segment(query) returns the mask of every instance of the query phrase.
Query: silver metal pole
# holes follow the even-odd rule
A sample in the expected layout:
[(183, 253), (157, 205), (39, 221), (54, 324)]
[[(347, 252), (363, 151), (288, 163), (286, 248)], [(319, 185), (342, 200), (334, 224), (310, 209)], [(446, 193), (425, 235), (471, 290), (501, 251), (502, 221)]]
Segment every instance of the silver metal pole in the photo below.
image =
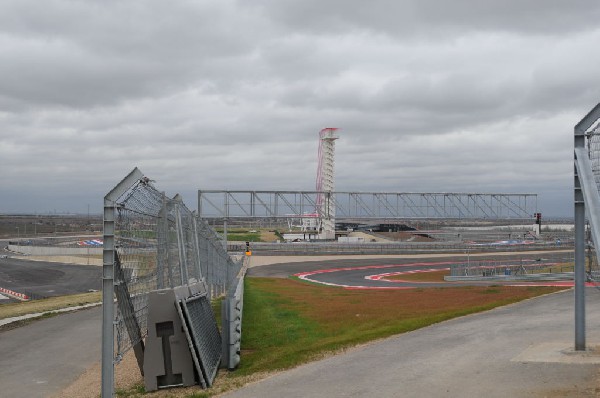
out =
[(587, 211), (590, 222), (591, 235), (594, 242), (600, 242), (600, 196), (596, 184), (588, 154), (584, 147), (585, 143), (583, 134), (575, 136), (575, 175), (574, 186), (575, 222), (575, 339), (575, 350), (585, 350), (585, 231), (585, 216)]
[(225, 218), (223, 222), (223, 226), (224, 230), (223, 235), (224, 239), (223, 246), (226, 252), (227, 252), (228, 246), (227, 248), (228, 234), (228, 230), (227, 219)]
[(169, 237), (168, 214), (167, 199), (165, 193), (162, 191), (161, 209), (158, 215), (157, 228), (157, 288), (162, 290), (165, 286), (165, 267), (169, 270), (168, 276), (169, 276), (168, 280), (169, 286), (173, 287), (172, 274), (168, 259), (169, 257)]
[(114, 321), (115, 317), (114, 308), (114, 268), (115, 252), (116, 248), (115, 243), (115, 213), (117, 205), (116, 201), (130, 188), (144, 176), (139, 169), (134, 168), (118, 185), (105, 196), (104, 201), (103, 228), (103, 246), (102, 305), (103, 309), (102, 330), (102, 336), (101, 397), (106, 398), (113, 397), (114, 389)]
[(178, 243), (179, 255), (179, 260), (181, 281), (181, 285), (187, 285), (189, 279), (187, 269), (188, 264), (186, 250), (186, 244), (183, 229), (181, 214), (180, 210), (181, 200), (178, 194), (174, 199), (176, 208), (176, 226)]
[(575, 196), (575, 350), (582, 351), (586, 349), (585, 332), (585, 241), (585, 205), (582, 199), (581, 191), (578, 187), (578, 179), (576, 179)]
[(198, 214), (195, 212), (192, 213), (193, 233), (193, 240), (194, 246), (195, 262), (194, 262), (196, 269), (197, 276), (199, 281), (207, 277), (202, 273), (201, 266), (201, 262), (200, 249), (198, 237), (198, 230), (197, 226), (198, 222)]
[(600, 236), (598, 221), (600, 218), (595, 213), (599, 210), (594, 208), (593, 204), (599, 204), (598, 193), (589, 162), (589, 158), (585, 149), (585, 133), (600, 117), (600, 102), (574, 127), (574, 206), (575, 228), (575, 350), (580, 351), (585, 350), (586, 346), (585, 337), (585, 217), (586, 209), (584, 197), (588, 198), (591, 212), (592, 234), (597, 243)]
[(227, 252), (227, 245), (228, 237), (227, 222), (229, 214), (229, 194), (226, 193), (224, 198), (225, 216), (223, 222), (224, 230), (223, 235), (224, 233), (224, 239), (223, 246), (226, 252)]
[(113, 397), (114, 375), (114, 364), (113, 360), (114, 350), (114, 306), (113, 302), (114, 292), (114, 235), (115, 227), (114, 218), (115, 207), (105, 201), (103, 226), (104, 230), (103, 241), (103, 265), (102, 288), (103, 317), (102, 328), (102, 373), (101, 388), (102, 398)]

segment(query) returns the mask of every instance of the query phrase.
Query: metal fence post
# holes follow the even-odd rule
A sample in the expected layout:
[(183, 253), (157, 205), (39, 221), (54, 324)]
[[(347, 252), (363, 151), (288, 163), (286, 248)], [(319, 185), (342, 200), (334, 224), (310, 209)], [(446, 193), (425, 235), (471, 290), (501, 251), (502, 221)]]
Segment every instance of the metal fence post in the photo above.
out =
[(593, 239), (598, 245), (600, 216), (597, 208), (600, 203), (598, 196), (598, 189), (596, 185), (588, 155), (585, 149), (585, 133), (600, 117), (600, 104), (597, 104), (574, 128), (574, 199), (575, 233), (575, 350), (585, 350), (586, 346), (585, 337), (585, 226), (586, 202), (589, 202), (587, 207), (590, 217)]
[[(157, 288), (161, 289), (165, 287), (165, 267), (171, 270), (168, 266), (169, 250), (169, 244), (168, 233), (169, 229), (168, 224), (168, 210), (164, 191), (162, 194), (162, 205), (159, 213), (156, 231), (157, 245)], [(169, 278), (169, 282), (172, 287), (172, 278)]]
[(228, 232), (228, 227), (227, 218), (225, 218), (223, 222), (223, 241), (224, 239), (223, 246), (226, 252), (227, 250)]
[(113, 268), (114, 260), (114, 236), (115, 228), (114, 215), (115, 209), (114, 204), (108, 203), (105, 197), (104, 209), (103, 234), (103, 265), (102, 288), (103, 315), (102, 328), (102, 372), (101, 389), (103, 398), (112, 397), (114, 382), (114, 366), (113, 362), (114, 340), (114, 330), (113, 326), (114, 312), (114, 306), (113, 302), (114, 292), (114, 272)]
[(185, 237), (184, 235), (180, 207), (181, 203), (181, 199), (179, 195), (176, 195), (175, 199), (176, 219), (176, 228), (178, 245), (179, 253), (179, 260), (181, 283), (182, 285), (187, 284), (189, 279), (187, 269), (187, 256), (185, 244)]
[(114, 313), (114, 278), (115, 242), (115, 213), (117, 205), (116, 200), (121, 197), (124, 193), (144, 176), (139, 169), (135, 168), (114, 188), (104, 198), (103, 227), (103, 262), (102, 291), (103, 312), (102, 325), (102, 361), (101, 394), (102, 398), (113, 397), (114, 387), (114, 327), (113, 323), (115, 318)]
[(575, 218), (575, 313), (575, 350), (585, 350), (586, 345), (585, 338), (585, 295), (584, 288), (585, 260), (584, 256), (585, 250), (585, 206), (578, 176), (575, 170), (574, 214)]
[[(112, 397), (114, 393), (114, 375), (115, 367), (129, 349), (133, 349), (138, 359), (138, 365), (143, 372), (148, 357), (144, 337), (149, 336), (147, 293), (158, 288), (172, 287), (181, 283), (186, 284), (193, 278), (206, 278), (212, 292), (225, 292), (230, 279), (225, 275), (238, 267), (229, 256), (219, 234), (202, 219), (188, 209), (177, 194), (172, 200), (154, 187), (151, 180), (145, 177), (139, 170), (135, 169), (104, 197), (103, 298), (102, 371), (102, 398)], [(204, 349), (220, 352), (221, 343), (215, 321), (209, 343), (198, 344), (193, 342), (191, 347), (202, 356)], [(204, 284), (183, 287), (193, 294), (202, 294)], [(203, 299), (202, 304), (211, 324), (214, 320), (208, 301)], [(197, 309), (184, 316), (194, 322), (199, 320), (193, 316)], [(118, 306), (114, 305), (115, 294)]]
[(198, 221), (198, 217), (196, 212), (192, 212), (193, 235), (194, 253), (195, 259), (194, 263), (199, 280), (205, 279), (205, 275), (203, 275), (201, 268), (201, 263), (200, 250), (198, 236), (198, 229), (197, 225)]

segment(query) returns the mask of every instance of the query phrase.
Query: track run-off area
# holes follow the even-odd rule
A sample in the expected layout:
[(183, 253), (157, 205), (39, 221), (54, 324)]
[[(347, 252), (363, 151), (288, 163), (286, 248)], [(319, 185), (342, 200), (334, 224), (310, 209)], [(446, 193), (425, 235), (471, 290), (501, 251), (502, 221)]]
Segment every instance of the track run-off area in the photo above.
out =
[[(466, 254), (431, 254), (388, 256), (350, 256), (272, 257), (264, 256), (252, 260), (248, 276), (265, 277), (295, 277), (308, 282), (351, 289), (409, 289), (416, 288), (485, 285), (525, 286), (548, 286), (569, 287), (573, 286), (573, 281), (555, 281), (479, 280), (454, 282), (413, 280), (412, 275), (443, 271), (449, 272), (451, 266), (466, 263)], [(468, 254), (471, 261), (487, 260), (505, 260), (507, 265), (518, 262), (520, 258), (572, 252), (568, 250), (555, 250), (551, 251), (519, 252), (479, 253)]]
[[(3, 332), (0, 351), (4, 353), (0, 366), (7, 371), (0, 375), (0, 382), (7, 396), (49, 396), (56, 394), (71, 383), (99, 358), (101, 312), (97, 308), (40, 320), (16, 329)], [(372, 289), (409, 289), (421, 287), (460, 286), (453, 282), (385, 281), (390, 274), (401, 272), (405, 273), (439, 271), (466, 260), (466, 254), (425, 254), (417, 255), (361, 256), (356, 255), (340, 256), (296, 257), (256, 256), (251, 257), (248, 276), (287, 278), (295, 275), (310, 282), (340, 286), (349, 289), (365, 288)], [(68, 267), (54, 263), (30, 262), (19, 260), (19, 264), (4, 267), (10, 271), (10, 289), (34, 291), (39, 294), (49, 295), (48, 282), (67, 288), (83, 289), (76, 267)], [(430, 344), (441, 337), (428, 335), (433, 329), (407, 334), (401, 338), (423, 338), (413, 344), (412, 340), (401, 347), (421, 347), (417, 352), (394, 351), (388, 347), (383, 350), (405, 360), (388, 363), (406, 363), (406, 369), (389, 368), (397, 373), (385, 373), (389, 366), (379, 367), (362, 359), (349, 361), (356, 364), (366, 364), (384, 378), (373, 385), (380, 386), (423, 364), (440, 363), (455, 363), (455, 358), (448, 355), (448, 361), (443, 361), (445, 354), (440, 354), (440, 347), (449, 347), (456, 351), (455, 344), (463, 339), (459, 337), (450, 338), (453, 344), (441, 345)], [(486, 336), (470, 340), (465, 350), (473, 357), (471, 362), (475, 364), (495, 353), (515, 355), (523, 351), (530, 340), (523, 338), (522, 329), (505, 333), (506, 339), (519, 336), (516, 340), (499, 341), (503, 347), (510, 347), (512, 351), (491, 347), (484, 325), (491, 325), (492, 330), (516, 326), (526, 329), (532, 325), (500, 318), (498, 326), (489, 319), (508, 309), (501, 309), (484, 315), (485, 321), (473, 328), (480, 331)], [(555, 380), (558, 386), (568, 377), (569, 383), (588, 377), (595, 368), (586, 371), (557, 368), (544, 364), (544, 380)], [(548, 306), (532, 311), (539, 315), (526, 317), (531, 324), (540, 324), (541, 329), (555, 334), (569, 329), (570, 315), (563, 326), (543, 323), (556, 320), (555, 316), (547, 316)], [(541, 255), (560, 252), (539, 251), (541, 252), (471, 253), (470, 259), (501, 259), (514, 260), (526, 255)], [(514, 368), (511, 362), (498, 359), (484, 376), (504, 374), (513, 378), (525, 373), (519, 362), (513, 372), (504, 367)], [(41, 266), (47, 269), (59, 268), (64, 274), (59, 280), (45, 281), (48, 275), (38, 273)], [(303, 378), (301, 393), (287, 396), (325, 396), (323, 385), (315, 384), (313, 394), (305, 393), (306, 384)], [(413, 386), (415, 393), (408, 396), (434, 396), (420, 384)], [(348, 379), (340, 383), (327, 379), (326, 385), (344, 385), (349, 389), (366, 387), (362, 384), (355, 388)], [(12, 275), (17, 265), (23, 270), (29, 270), (22, 280)], [(559, 300), (570, 302), (566, 295), (552, 295), (543, 300)], [(272, 389), (273, 395), (284, 396), (286, 391), (279, 387)], [(435, 347), (435, 353), (428, 357), (422, 347)], [(528, 378), (528, 386), (542, 385), (538, 379)], [(328, 366), (327, 371), (320, 369), (318, 373), (324, 376), (336, 368)], [(556, 314), (566, 314), (567, 305), (557, 309)], [(549, 336), (548, 340), (564, 339), (562, 334)], [(487, 342), (481, 349), (472, 345), (478, 341)], [(467, 373), (474, 374), (480, 368), (464, 368)], [(432, 373), (428, 365), (422, 369), (423, 375)], [(466, 388), (461, 381), (460, 390), (463, 397)], [(530, 301), (528, 305), (542, 303), (539, 299)], [(98, 272), (99, 267), (89, 266), (90, 271)], [(445, 366), (438, 374), (445, 374), (449, 370)], [(346, 370), (350, 365), (345, 363), (338, 368)], [(43, 279), (30, 278), (30, 272)], [(262, 393), (256, 395), (251, 392), (249, 396), (269, 396)], [(476, 321), (480, 317), (470, 317), (466, 320)], [(90, 374), (95, 380), (99, 380), (99, 375)], [(79, 383), (85, 384), (87, 380), (84, 376)], [(383, 355), (377, 362), (388, 360)], [(356, 371), (362, 374), (366, 371), (362, 368)], [(440, 335), (449, 336), (444, 329)], [(446, 327), (460, 321), (439, 326)], [(409, 389), (409, 381), (403, 380)], [(42, 290), (33, 290), (36, 285)], [(470, 396), (479, 396), (478, 391)], [(349, 376), (356, 375), (350, 370)], [(563, 250), (565, 254), (573, 251)], [(500, 284), (496, 281), (488, 284)]]

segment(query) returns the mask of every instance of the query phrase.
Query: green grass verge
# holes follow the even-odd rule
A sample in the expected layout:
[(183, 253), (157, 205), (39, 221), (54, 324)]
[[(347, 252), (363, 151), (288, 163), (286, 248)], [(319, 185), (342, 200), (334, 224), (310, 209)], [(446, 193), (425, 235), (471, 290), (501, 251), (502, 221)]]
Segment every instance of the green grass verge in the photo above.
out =
[[(139, 397), (147, 395), (154, 397), (182, 397), (193, 398), (214, 396), (267, 376), (274, 372), (291, 368), (307, 362), (321, 358), (349, 347), (424, 327), (445, 320), (478, 312), (563, 289), (548, 287), (534, 287), (480, 286), (383, 291), (373, 290), (354, 290), (310, 284), (292, 279), (266, 278), (246, 278), (245, 285), (241, 363), (237, 370), (230, 372), (221, 370), (212, 388), (207, 390), (192, 388), (163, 390), (149, 394), (144, 393), (139, 384), (118, 392), (119, 397)], [(213, 302), (214, 313), (220, 318), (219, 302)]]
[[(290, 368), (321, 356), (326, 352), (334, 352), (341, 349), (417, 329), (449, 319), (486, 310), (561, 289), (540, 287), (509, 288), (503, 287), (481, 287), (426, 289), (403, 291), (363, 291), (311, 285), (297, 281), (262, 278), (247, 278), (245, 288), (242, 351), (242, 358), (239, 368), (231, 374), (232, 378), (259, 372), (266, 372)], [(444, 298), (445, 305), (440, 305), (436, 296)], [(455, 296), (456, 303), (449, 302), (448, 296)], [(422, 303), (429, 296), (431, 304)], [(473, 296), (470, 300), (463, 300), (466, 296)]]
[(262, 242), (261, 238), (260, 233), (228, 233), (227, 238), (228, 241), (237, 242), (246, 242), (244, 241), (253, 242)]

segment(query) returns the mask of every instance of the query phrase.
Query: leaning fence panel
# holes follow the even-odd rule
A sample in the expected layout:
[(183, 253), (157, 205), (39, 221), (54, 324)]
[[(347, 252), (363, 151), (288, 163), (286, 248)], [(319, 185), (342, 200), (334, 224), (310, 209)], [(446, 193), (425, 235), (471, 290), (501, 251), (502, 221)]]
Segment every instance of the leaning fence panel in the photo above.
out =
[[(587, 133), (587, 147), (595, 183), (597, 189), (600, 191), (600, 127), (596, 127)], [(592, 241), (591, 230), (588, 225), (586, 229), (586, 269), (587, 279), (597, 287), (600, 287), (600, 268), (595, 251), (595, 242)]]
[[(103, 301), (104, 305), (103, 324), (102, 397), (112, 396), (114, 387), (114, 364), (119, 363), (125, 354), (133, 348), (142, 373), (144, 368), (144, 341), (148, 335), (148, 303), (150, 293), (185, 286), (200, 285), (204, 286), (206, 300), (225, 293), (242, 267), (242, 260), (230, 258), (219, 235), (204, 221), (186, 207), (178, 194), (172, 199), (154, 187), (153, 183), (136, 168), (105, 197), (105, 221), (103, 265)], [(221, 344), (212, 310), (207, 300), (203, 305), (202, 316), (188, 316), (194, 323), (190, 326), (197, 334), (207, 330), (211, 331), (207, 339), (196, 338), (203, 343), (201, 351), (208, 365), (206, 375), (213, 379), (216, 372), (215, 364), (220, 362)], [(112, 309), (115, 295), (117, 300), (116, 313)], [(213, 381), (209, 379), (202, 385), (210, 385)]]

